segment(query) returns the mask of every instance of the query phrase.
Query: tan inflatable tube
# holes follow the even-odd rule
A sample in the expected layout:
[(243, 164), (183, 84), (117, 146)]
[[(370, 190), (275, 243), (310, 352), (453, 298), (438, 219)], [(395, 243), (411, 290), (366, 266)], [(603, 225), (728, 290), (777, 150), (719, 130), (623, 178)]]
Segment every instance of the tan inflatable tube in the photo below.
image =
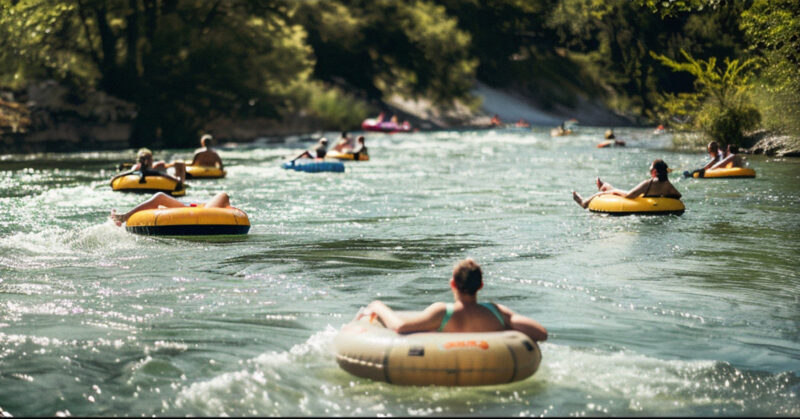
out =
[[(356, 376), (401, 385), (475, 386), (508, 383), (525, 379), (535, 373), (541, 361), (541, 353), (537, 344), (525, 335), (517, 331), (474, 333), (450, 333), (430, 332), (401, 335), (387, 329), (377, 318), (371, 322), (368, 317), (346, 324), (334, 340), (334, 345), (337, 361), (341, 368)], [(401, 313), (406, 316), (412, 313)]]

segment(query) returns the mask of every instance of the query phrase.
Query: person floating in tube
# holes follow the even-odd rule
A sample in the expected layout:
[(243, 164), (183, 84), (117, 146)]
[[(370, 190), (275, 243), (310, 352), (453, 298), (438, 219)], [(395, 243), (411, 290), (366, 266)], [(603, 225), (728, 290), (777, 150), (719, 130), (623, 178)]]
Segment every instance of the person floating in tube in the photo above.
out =
[(341, 152), (348, 152), (355, 147), (355, 143), (352, 137), (348, 135), (347, 131), (343, 131), (340, 138), (338, 139), (336, 143), (332, 148), (334, 151)]
[(545, 341), (548, 336), (547, 330), (537, 321), (521, 315), (502, 305), (494, 303), (477, 303), (477, 291), (483, 287), (481, 268), (473, 259), (464, 259), (456, 265), (449, 283), (455, 299), (454, 303), (435, 302), (414, 318), (403, 319), (381, 301), (376, 300), (371, 303), (357, 315), (357, 319), (366, 316), (374, 316), (380, 319), (386, 327), (398, 333), (426, 332), (435, 331), (452, 333), (463, 332), (490, 332), (508, 330), (517, 330), (528, 336), (534, 341)]
[(201, 147), (196, 150), (190, 165), (191, 166), (216, 167), (221, 170), (224, 169), (221, 158), (216, 151), (215, 151), (209, 147), (213, 139), (212, 135), (206, 134), (200, 138)]
[(737, 145), (729, 144), (724, 158), (719, 161), (710, 167), (711, 170), (721, 168), (726, 168), (745, 167), (746, 165), (744, 158), (739, 155), (739, 149)]
[(588, 207), (590, 202), (598, 196), (605, 194), (612, 194), (631, 199), (637, 198), (641, 196), (646, 197), (663, 197), (681, 199), (681, 193), (669, 182), (668, 177), (669, 170), (667, 165), (662, 159), (655, 159), (650, 167), (650, 172), (651, 178), (642, 182), (629, 191), (625, 191), (614, 188), (611, 184), (604, 182), (598, 177), (596, 180), (597, 187), (599, 191), (586, 199), (583, 199), (577, 192), (573, 191), (573, 199), (584, 209)]
[(355, 155), (355, 159), (358, 160), (358, 155), (368, 155), (368, 151), (365, 142), (365, 137), (362, 135), (357, 138), (357, 143), (355, 147), (348, 151)]
[[(110, 215), (111, 220), (119, 227), (125, 222), (135, 213), (143, 210), (156, 209), (160, 207), (171, 208), (194, 207), (198, 204), (185, 204), (170, 196), (159, 191), (146, 201), (138, 205), (131, 210), (123, 214), (117, 214), (115, 209), (112, 209)], [(202, 205), (205, 208), (230, 208), (230, 203), (229, 196), (223, 192), (216, 195)]]
[(323, 159), (327, 153), (328, 140), (324, 137), (319, 140), (317, 144), (313, 149), (305, 151), (290, 161), (293, 162), (301, 158), (306, 157), (312, 159)]
[[(141, 174), (142, 178), (141, 182), (144, 183), (144, 176), (160, 176), (177, 181), (176, 191), (182, 189), (186, 178), (186, 172), (185, 163), (179, 160), (172, 163), (167, 163), (163, 161), (159, 161), (154, 163), (152, 151), (147, 148), (140, 148), (137, 153), (137, 161), (128, 172), (123, 173), (116, 176), (120, 176), (137, 172)], [(168, 168), (172, 168), (174, 172), (174, 176), (166, 172)]]
[(687, 171), (684, 171), (683, 175), (688, 178), (689, 177), (693, 177), (694, 173), (699, 173), (702, 178), (706, 170), (707, 170), (723, 159), (723, 154), (719, 147), (718, 143), (716, 141), (712, 141), (707, 145), (707, 149), (710, 159), (701, 169), (695, 170), (691, 172)]
[(607, 140), (603, 142), (597, 147), (605, 147), (609, 145), (620, 146), (626, 146), (626, 141), (617, 139), (612, 129), (608, 129), (604, 134), (604, 139)]

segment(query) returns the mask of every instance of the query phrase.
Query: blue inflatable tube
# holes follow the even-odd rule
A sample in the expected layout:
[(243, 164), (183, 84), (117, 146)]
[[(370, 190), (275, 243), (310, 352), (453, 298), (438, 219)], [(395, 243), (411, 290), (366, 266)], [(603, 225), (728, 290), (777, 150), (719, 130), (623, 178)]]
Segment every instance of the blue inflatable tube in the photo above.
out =
[(286, 162), (282, 164), (282, 168), (289, 170), (301, 171), (314, 173), (319, 172), (345, 172), (345, 167), (342, 162), (328, 161), (296, 161), (294, 162)]

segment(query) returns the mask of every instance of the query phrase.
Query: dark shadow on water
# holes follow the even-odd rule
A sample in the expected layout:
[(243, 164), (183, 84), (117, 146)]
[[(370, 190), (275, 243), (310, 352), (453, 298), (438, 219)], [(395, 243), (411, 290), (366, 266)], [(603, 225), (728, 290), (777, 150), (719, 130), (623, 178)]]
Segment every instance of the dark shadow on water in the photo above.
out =
[(235, 243), (251, 241), (251, 236), (247, 235), (223, 235), (205, 236), (199, 235), (201, 236), (149, 236), (155, 240), (164, 243), (176, 241), (204, 243), (218, 243), (222, 244), (227, 243)]
[[(280, 248), (271, 249), (257, 253), (228, 258), (222, 264), (231, 265), (261, 263), (283, 263), (290, 267), (290, 271), (299, 271), (328, 269), (334, 267), (352, 267), (401, 270), (418, 268), (443, 259), (453, 259), (468, 249), (486, 246), (486, 243), (468, 240), (453, 240), (452, 236), (414, 240), (356, 239), (284, 245)], [(376, 272), (362, 272), (355, 271), (348, 274), (374, 275)]]

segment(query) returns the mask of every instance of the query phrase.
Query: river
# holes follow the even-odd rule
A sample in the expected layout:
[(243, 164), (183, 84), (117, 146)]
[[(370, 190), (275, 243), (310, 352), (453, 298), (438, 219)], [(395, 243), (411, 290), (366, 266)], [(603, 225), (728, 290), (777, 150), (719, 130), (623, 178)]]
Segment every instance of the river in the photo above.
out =
[[(655, 136), (648, 130), (619, 128), (616, 134), (628, 147), (596, 149), (605, 128), (581, 127), (576, 135), (551, 139), (548, 129), (441, 132), (366, 136), (372, 161), (346, 163), (346, 173), (303, 173), (280, 169), (280, 163), (310, 144), (303, 142), (222, 147), (229, 176), (221, 180), (192, 181), (184, 202), (201, 202), (220, 190), (249, 215), (252, 227), (246, 238), (157, 238), (131, 235), (108, 220), (110, 209), (128, 210), (147, 196), (113, 192), (108, 184), (117, 163), (133, 160), (134, 151), (0, 156), (0, 414), (19, 416), (52, 415), (232, 415), (294, 415), (657, 416), (798, 416), (800, 384), (800, 160), (748, 156), (756, 179), (681, 179), (680, 172), (701, 165), (704, 154), (671, 149), (669, 135)], [(420, 310), (432, 302), (452, 300), (447, 283), (453, 265), (468, 256), (483, 265), (485, 282), (480, 299), (497, 301), (541, 322), (550, 332), (539, 371), (529, 379), (506, 385), (456, 388), (396, 386), (353, 377), (337, 366), (330, 344), (339, 329), (366, 303), (377, 298), (400, 310)], [(674, 169), (671, 178), (688, 208), (682, 216), (612, 217), (590, 213), (572, 202), (571, 191), (592, 194), (595, 176), (626, 189), (647, 178), (650, 162), (661, 157)], [(189, 158), (191, 150), (156, 151), (156, 159)]]

